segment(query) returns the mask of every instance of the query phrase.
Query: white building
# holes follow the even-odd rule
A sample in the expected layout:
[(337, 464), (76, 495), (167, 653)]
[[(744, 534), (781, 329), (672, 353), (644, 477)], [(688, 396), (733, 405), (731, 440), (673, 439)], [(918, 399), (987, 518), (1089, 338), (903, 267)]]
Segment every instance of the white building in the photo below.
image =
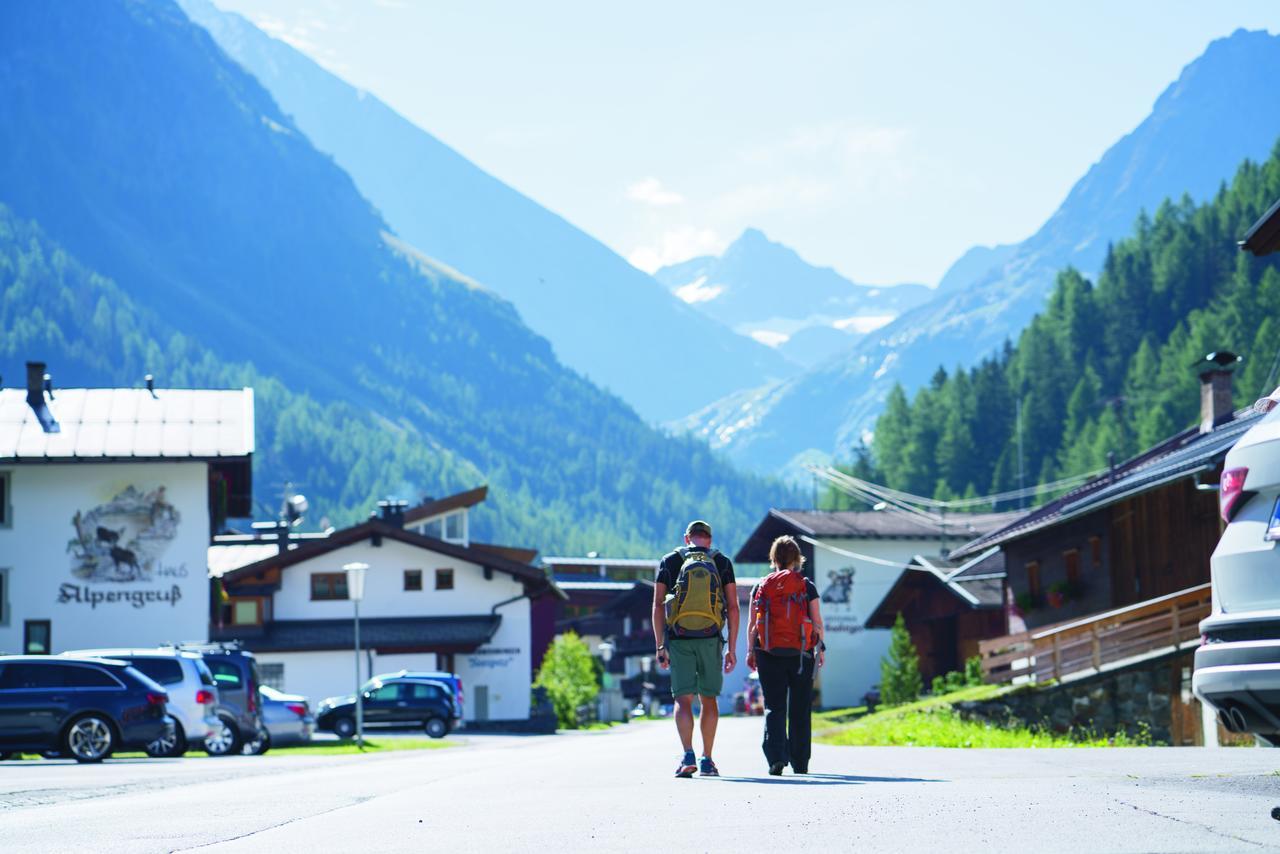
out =
[[(383, 515), (319, 539), (304, 540), (283, 551), (275, 543), (217, 540), (210, 550), (210, 570), (226, 592), (220, 620), (211, 629), (214, 639), (239, 640), (257, 656), (265, 682), (316, 700), (352, 692), (357, 679), (399, 670), (455, 672), (463, 679), (465, 698), (464, 718), (469, 721), (516, 721), (529, 719), (532, 668), (551, 636), (552, 611), (539, 608), (534, 601), (557, 593), (544, 571), (528, 564), (535, 553), (470, 541), (467, 511), (484, 494), (474, 492), (428, 503), (405, 514), (395, 505), (384, 506)], [(363, 600), (359, 604), (362, 659), (358, 676), (354, 656), (354, 603), (349, 600), (344, 565), (357, 562), (368, 564)], [(432, 537), (404, 527), (406, 518), (415, 526), (440, 534)], [(536, 625), (538, 613), (545, 613), (545, 626)]]
[(54, 653), (72, 648), (146, 646), (166, 642), (207, 638), (209, 607), (206, 555), (215, 514), (249, 515), (252, 454), (255, 445), (252, 390), (118, 389), (50, 389), (41, 363), (28, 363), (28, 388), (0, 390), (0, 652)]
[[(769, 548), (776, 536), (795, 536), (806, 559), (805, 574), (814, 580), (819, 592), (826, 631), (827, 664), (818, 677), (821, 705), (828, 708), (862, 705), (866, 693), (880, 682), (880, 663), (889, 647), (890, 631), (865, 627), (868, 619), (915, 555), (937, 554), (1005, 524), (1018, 514), (958, 514), (948, 520), (945, 538), (939, 527), (906, 514), (891, 512), (787, 510), (773, 509), (749, 537), (734, 560), (746, 564), (767, 564)], [(743, 623), (745, 628), (747, 615), (744, 606)]]

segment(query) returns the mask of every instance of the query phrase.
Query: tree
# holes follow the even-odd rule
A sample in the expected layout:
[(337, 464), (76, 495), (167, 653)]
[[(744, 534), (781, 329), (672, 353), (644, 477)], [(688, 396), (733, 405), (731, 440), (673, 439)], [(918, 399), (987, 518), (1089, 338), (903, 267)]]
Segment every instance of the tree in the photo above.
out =
[(554, 708), (560, 727), (568, 729), (578, 728), (577, 712), (580, 707), (593, 701), (600, 689), (589, 647), (574, 631), (556, 636), (546, 653), (534, 683), (535, 687), (544, 687)]
[(889, 651), (881, 663), (881, 701), (886, 705), (898, 705), (916, 700), (923, 690), (923, 682), (919, 667), (919, 657), (905, 625), (902, 614), (898, 613), (891, 631), (891, 642)]

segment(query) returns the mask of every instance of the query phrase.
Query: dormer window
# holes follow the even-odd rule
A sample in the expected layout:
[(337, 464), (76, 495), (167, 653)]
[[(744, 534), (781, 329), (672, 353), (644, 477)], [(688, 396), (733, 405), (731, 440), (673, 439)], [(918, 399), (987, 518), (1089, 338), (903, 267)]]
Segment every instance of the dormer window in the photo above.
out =
[(458, 510), (428, 520), (421, 525), (420, 530), (424, 535), (456, 544), (463, 545), (468, 545), (468, 515), (466, 510)]

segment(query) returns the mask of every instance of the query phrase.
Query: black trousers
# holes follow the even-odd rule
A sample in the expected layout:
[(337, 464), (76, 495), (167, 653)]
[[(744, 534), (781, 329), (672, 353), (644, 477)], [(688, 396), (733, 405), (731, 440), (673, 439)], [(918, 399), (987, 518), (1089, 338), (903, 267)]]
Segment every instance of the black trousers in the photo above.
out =
[(756, 661), (765, 703), (765, 732), (763, 742), (763, 751), (769, 764), (779, 763), (790, 764), (795, 771), (807, 772), (811, 751), (811, 718), (815, 660), (812, 656), (788, 657), (756, 652)]

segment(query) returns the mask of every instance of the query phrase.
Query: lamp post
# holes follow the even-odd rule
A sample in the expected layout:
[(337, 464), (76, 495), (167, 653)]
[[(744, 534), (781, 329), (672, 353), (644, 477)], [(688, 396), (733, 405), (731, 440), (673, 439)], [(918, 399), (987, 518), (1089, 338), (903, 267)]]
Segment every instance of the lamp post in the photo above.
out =
[(356, 715), (356, 738), (359, 749), (363, 750), (363, 709), (360, 674), (360, 641), (359, 604), (364, 594), (364, 583), (368, 565), (360, 562), (354, 562), (343, 566), (347, 579), (348, 594), (354, 606), (355, 689)]
[(612, 709), (613, 705), (612, 698), (612, 675), (609, 671), (609, 664), (615, 649), (615, 645), (607, 640), (599, 644), (597, 648), (604, 665), (602, 676), (602, 690), (598, 705), (600, 710), (599, 717), (603, 722), (609, 722), (613, 719)]

